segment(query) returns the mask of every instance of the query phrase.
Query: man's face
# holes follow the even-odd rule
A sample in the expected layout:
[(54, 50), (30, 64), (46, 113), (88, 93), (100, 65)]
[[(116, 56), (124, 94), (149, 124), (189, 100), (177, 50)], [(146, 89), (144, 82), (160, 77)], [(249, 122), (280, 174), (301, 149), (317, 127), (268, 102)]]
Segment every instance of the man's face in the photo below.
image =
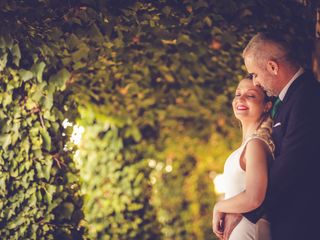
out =
[(245, 64), (246, 67), (248, 72), (252, 77), (254, 85), (262, 87), (269, 97), (270, 96), (278, 96), (276, 85), (277, 82), (275, 76), (268, 72), (266, 67), (260, 66), (257, 64), (253, 57), (249, 56), (248, 56), (244, 58)]

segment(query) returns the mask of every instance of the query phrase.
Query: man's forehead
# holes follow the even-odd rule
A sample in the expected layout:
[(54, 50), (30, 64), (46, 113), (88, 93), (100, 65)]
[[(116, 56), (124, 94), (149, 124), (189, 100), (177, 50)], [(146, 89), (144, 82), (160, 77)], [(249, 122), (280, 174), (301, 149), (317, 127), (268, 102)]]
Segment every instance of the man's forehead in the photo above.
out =
[(248, 55), (244, 57), (244, 60), (245, 64), (250, 64), (250, 65), (254, 64), (255, 60), (254, 62), (254, 57), (252, 55)]

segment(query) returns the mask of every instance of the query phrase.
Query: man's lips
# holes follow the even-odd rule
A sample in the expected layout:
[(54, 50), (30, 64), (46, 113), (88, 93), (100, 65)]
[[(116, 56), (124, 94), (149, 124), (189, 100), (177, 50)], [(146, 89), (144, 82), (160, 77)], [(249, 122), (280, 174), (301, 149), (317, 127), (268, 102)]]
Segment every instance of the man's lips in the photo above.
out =
[(247, 106), (243, 105), (237, 105), (236, 108), (238, 110), (248, 110), (249, 108)]

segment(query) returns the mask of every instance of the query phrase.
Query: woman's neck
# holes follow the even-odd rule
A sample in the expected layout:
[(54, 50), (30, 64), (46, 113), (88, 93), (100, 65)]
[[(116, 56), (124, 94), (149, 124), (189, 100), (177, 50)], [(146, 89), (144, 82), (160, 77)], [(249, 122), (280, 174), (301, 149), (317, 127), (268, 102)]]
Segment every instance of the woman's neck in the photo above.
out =
[(249, 123), (243, 124), (242, 122), (242, 143), (244, 143), (248, 138), (254, 134), (257, 129), (259, 125), (259, 123), (255, 122), (253, 123)]

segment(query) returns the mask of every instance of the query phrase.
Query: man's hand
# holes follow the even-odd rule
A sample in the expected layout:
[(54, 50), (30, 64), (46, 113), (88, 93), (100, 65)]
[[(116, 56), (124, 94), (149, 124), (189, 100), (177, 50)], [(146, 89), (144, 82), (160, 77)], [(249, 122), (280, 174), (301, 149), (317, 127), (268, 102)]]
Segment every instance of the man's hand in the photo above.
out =
[(241, 220), (243, 216), (241, 214), (237, 214), (229, 213), (225, 215), (224, 220), (224, 227), (223, 236), (223, 240), (228, 240), (231, 234), (234, 229), (239, 223)]
[(219, 212), (214, 209), (213, 212), (212, 226), (213, 232), (219, 239), (223, 239), (223, 225), (225, 214), (226, 213)]

